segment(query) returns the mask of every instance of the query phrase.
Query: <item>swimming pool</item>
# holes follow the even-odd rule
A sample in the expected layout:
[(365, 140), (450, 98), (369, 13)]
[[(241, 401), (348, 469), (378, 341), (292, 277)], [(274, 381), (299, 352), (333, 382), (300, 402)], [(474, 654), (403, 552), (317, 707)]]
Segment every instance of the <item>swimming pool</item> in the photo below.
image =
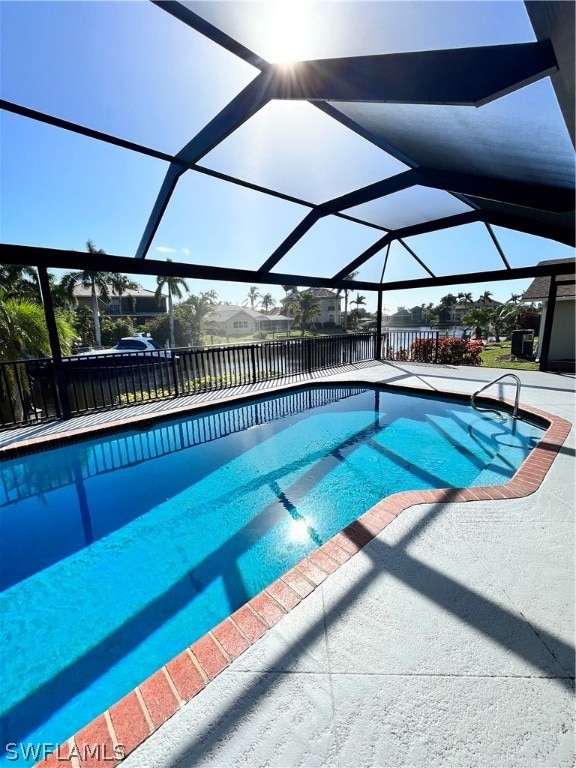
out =
[(212, 411), (6, 461), (1, 464), (2, 646), (4, 650), (3, 742), (58, 742), (67, 738), (284, 572), (382, 498), (400, 490), (501, 484), (510, 478), (544, 430), (529, 423), (477, 413), (461, 401), (402, 394), (364, 386), (309, 387), (221, 410)]

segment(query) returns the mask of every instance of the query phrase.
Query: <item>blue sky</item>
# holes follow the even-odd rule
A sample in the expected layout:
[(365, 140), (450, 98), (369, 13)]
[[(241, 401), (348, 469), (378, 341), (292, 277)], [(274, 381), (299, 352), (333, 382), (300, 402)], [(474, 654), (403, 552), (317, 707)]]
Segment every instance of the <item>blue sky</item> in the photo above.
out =
[[(169, 153), (176, 152), (257, 74), (255, 69), (190, 30), (149, 2), (1, 2), (2, 97)], [(3, 112), (1, 166), (1, 241), (84, 251), (87, 238), (110, 254), (133, 256), (166, 170), (165, 163)], [(242, 4), (200, 3), (207, 17), (217, 21), (225, 9), (234, 28), (254, 49), (271, 60), (354, 54), (354, 42), (360, 39), (367, 52), (519, 42), (534, 39), (522, 2), (418, 2), (407, 26), (400, 3), (326, 3), (314, 6), (294, 1), (253, 4), (248, 12)], [(405, 169), (309, 104), (273, 102), (201, 161), (206, 166), (261, 184), (274, 183), (283, 191), (316, 203)], [(256, 269), (305, 215), (308, 209), (199, 174), (184, 174), (151, 246), (150, 257)], [(381, 235), (375, 230), (329, 216), (312, 229), (275, 270), (315, 275), (336, 272)], [(471, 226), (413, 238), (408, 244), (441, 275), (461, 262), (490, 269), (502, 265), (482, 225)], [(447, 292), (470, 291), (476, 296), (489, 289), (501, 302), (528, 287), (529, 280), (384, 293), (384, 305), (389, 309), (435, 301)], [(495, 229), (513, 267), (573, 255), (573, 250), (555, 242)], [(420, 268), (399, 245), (391, 250), (386, 274), (390, 280), (423, 276)], [(212, 284), (189, 280), (193, 292), (215, 288), (222, 300), (242, 304), (249, 287), (242, 284)], [(379, 279), (383, 261), (382, 253), (362, 268), (360, 278)], [(524, 96), (551, 105), (549, 84), (536, 84)], [(406, 215), (414, 201), (402, 196), (390, 201), (392, 216)], [(278, 300), (283, 294), (281, 287), (261, 286)], [(155, 278), (137, 278), (145, 288), (154, 288)], [(376, 307), (376, 295), (365, 293), (370, 311)], [(354, 19), (356, 35), (340, 34)], [(458, 202), (446, 195), (446, 206)]]

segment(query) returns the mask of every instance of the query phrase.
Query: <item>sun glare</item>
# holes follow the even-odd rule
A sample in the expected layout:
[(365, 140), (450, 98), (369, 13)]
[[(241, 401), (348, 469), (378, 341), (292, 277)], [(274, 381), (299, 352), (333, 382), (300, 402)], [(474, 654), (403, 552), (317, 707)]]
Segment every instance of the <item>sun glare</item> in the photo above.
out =
[(268, 43), (268, 58), (273, 63), (288, 65), (293, 62), (307, 57), (305, 51), (308, 35), (308, 28), (306, 22), (306, 0), (277, 0), (273, 5), (272, 17), (270, 21)]
[(309, 526), (307, 520), (303, 518), (300, 519), (292, 520), (290, 526), (289, 537), (291, 541), (302, 543), (306, 541), (309, 537)]

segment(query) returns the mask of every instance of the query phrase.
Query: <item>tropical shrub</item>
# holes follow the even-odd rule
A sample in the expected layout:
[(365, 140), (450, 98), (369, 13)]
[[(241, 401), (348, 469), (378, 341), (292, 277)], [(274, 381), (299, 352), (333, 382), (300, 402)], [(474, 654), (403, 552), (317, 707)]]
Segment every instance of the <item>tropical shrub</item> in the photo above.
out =
[[(11, 298), (0, 288), (0, 361), (15, 361), (51, 355), (50, 341), (43, 308), (37, 302), (25, 299)], [(26, 362), (5, 366), (0, 381), (0, 406), (4, 420), (10, 421), (12, 413), (18, 422), (22, 417), (30, 389), (30, 381), (28, 376)], [(63, 313), (57, 312), (55, 318), (62, 354), (69, 354), (71, 342), (74, 337), (74, 332)]]
[(438, 359), (437, 362), (441, 364), (460, 365), (481, 365), (480, 355), (483, 347), (481, 342), (476, 340), (469, 341), (461, 338), (453, 337), (439, 339)]
[(411, 346), (412, 361), (453, 365), (481, 365), (480, 354), (482, 350), (482, 343), (478, 341), (469, 341), (465, 339), (456, 337), (438, 338), (438, 349), (436, 358), (436, 339), (416, 339)]
[(411, 346), (412, 360), (418, 362), (432, 363), (435, 362), (435, 358), (436, 340), (431, 338), (417, 338)]
[(108, 347), (114, 345), (124, 337), (133, 336), (135, 332), (134, 326), (131, 318), (127, 317), (114, 320), (104, 317), (101, 321), (101, 339), (104, 347)]

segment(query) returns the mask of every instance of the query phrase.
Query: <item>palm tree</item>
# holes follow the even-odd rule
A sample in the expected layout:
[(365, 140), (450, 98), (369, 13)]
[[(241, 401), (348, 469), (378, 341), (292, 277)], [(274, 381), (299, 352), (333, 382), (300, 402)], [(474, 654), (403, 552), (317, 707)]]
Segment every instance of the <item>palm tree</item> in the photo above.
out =
[(480, 294), (479, 300), (482, 304), (486, 305), (490, 303), (490, 300), (493, 294), (489, 291), (485, 291), (481, 296)]
[(457, 302), (457, 298), (453, 293), (449, 293), (440, 299), (439, 307), (440, 313), (440, 318), (441, 322), (446, 323), (450, 321), (452, 317), (452, 313), (453, 309)]
[(296, 317), (299, 319), (301, 327), (301, 336), (303, 337), (308, 326), (312, 321), (316, 317), (320, 314), (320, 306), (318, 301), (309, 289), (299, 293), (299, 298), (295, 313)]
[(509, 331), (515, 326), (515, 319), (521, 308), (517, 305), (506, 303), (491, 310), (491, 322), (496, 342), (500, 342), (500, 335)]
[(37, 270), (33, 267), (21, 265), (0, 265), (0, 288), (13, 298), (17, 298), (34, 300), (38, 300), (40, 295), (38, 284)]
[(252, 310), (254, 310), (257, 302), (261, 295), (259, 291), (257, 286), (250, 286), (248, 294), (246, 299), (244, 303), (245, 304), (249, 303)]
[(515, 305), (519, 304), (521, 297), (522, 299), (522, 294), (520, 294), (512, 293), (510, 298), (507, 303), (513, 304)]
[(201, 292), (199, 296), (193, 294), (182, 303), (176, 310), (179, 315), (184, 321), (188, 329), (190, 343), (201, 346), (203, 337), (206, 318), (212, 311), (217, 302), (217, 296), (216, 291), (212, 290), (207, 292)]
[[(177, 277), (167, 276), (157, 276), (157, 288), (155, 294), (156, 301), (160, 303), (162, 296), (162, 292), (165, 287), (168, 289), (168, 308), (169, 324), (170, 346), (175, 348), (174, 318), (173, 296), (181, 300), (183, 296), (182, 289), (189, 293), (190, 291), (185, 279)], [(171, 258), (166, 260), (171, 262)]]
[(261, 301), (261, 305), (264, 310), (265, 314), (269, 314), (269, 309), (273, 307), (276, 303), (275, 299), (274, 299), (270, 293), (267, 293), (262, 296)]
[[(137, 290), (140, 286), (126, 275), (121, 273), (112, 273), (110, 277), (110, 284), (113, 294), (119, 296), (119, 313), (121, 317), (123, 315), (122, 308), (122, 299), (124, 294), (131, 290)], [(132, 309), (134, 312), (134, 297), (132, 297)]]
[[(62, 288), (68, 295), (71, 300), (74, 300), (74, 289), (77, 285), (81, 285), (86, 288), (90, 288), (91, 296), (91, 304), (94, 326), (96, 345), (101, 347), (101, 335), (100, 322), (98, 308), (98, 300), (99, 296), (107, 304), (110, 300), (109, 287), (110, 289), (110, 273), (91, 270), (84, 270), (70, 273), (62, 277), (61, 284)], [(101, 249), (97, 249), (92, 241), (88, 240), (86, 244), (88, 252), (94, 255), (104, 255), (105, 251)]]
[[(7, 294), (0, 288), (0, 360), (5, 361), (23, 360), (27, 357), (49, 356), (51, 352), (49, 337), (43, 308), (38, 302), (11, 297), (7, 299)], [(24, 364), (20, 366), (6, 366), (0, 385), (0, 402), (8, 397), (13, 405), (17, 421), (22, 418), (23, 404), (21, 395), (29, 391), (28, 377), (25, 375)], [(71, 326), (60, 312), (55, 312), (55, 318), (62, 354), (70, 354), (72, 341), (75, 335)]]
[[(338, 298), (343, 292), (345, 302), (343, 326), (344, 331), (348, 330), (347, 329), (348, 309), (348, 297), (350, 289), (346, 288), (344, 289), (340, 288), (336, 290)], [(353, 281), (358, 274), (358, 271), (353, 271), (344, 277), (344, 280), (348, 280)]]
[(482, 337), (483, 331), (488, 331), (491, 321), (492, 311), (487, 307), (477, 307), (468, 311), (462, 318), (462, 322), (475, 327), (475, 338), (479, 341)]
[(423, 316), (423, 320), (431, 326), (436, 323), (439, 323), (440, 315), (440, 311), (438, 306), (434, 305), (434, 302), (430, 302), (426, 305), (422, 303)]
[(357, 295), (356, 299), (351, 301), (350, 303), (352, 304), (356, 304), (356, 325), (358, 325), (359, 314), (358, 313), (359, 307), (366, 304), (366, 297), (357, 293)]

